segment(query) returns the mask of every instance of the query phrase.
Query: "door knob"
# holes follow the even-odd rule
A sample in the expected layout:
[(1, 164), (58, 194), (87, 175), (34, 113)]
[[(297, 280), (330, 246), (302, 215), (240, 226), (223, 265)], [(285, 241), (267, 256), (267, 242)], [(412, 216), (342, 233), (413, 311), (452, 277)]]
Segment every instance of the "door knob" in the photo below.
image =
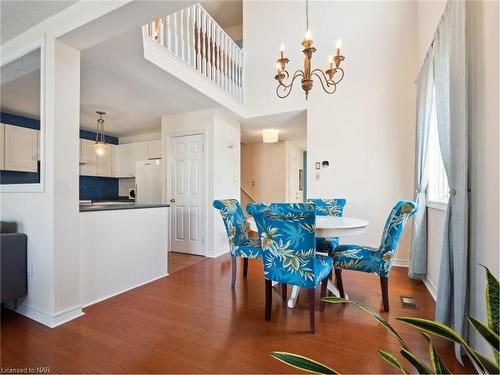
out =
[(172, 198), (171, 200), (170, 198), (170, 202), (174, 203), (175, 202), (175, 198)]

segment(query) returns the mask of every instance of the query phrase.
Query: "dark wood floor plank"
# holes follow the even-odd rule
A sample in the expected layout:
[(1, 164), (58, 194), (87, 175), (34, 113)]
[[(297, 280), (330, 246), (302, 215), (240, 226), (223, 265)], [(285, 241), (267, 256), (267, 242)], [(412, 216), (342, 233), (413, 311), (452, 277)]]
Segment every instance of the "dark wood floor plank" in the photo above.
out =
[[(297, 371), (269, 357), (269, 352), (278, 350), (294, 352), (314, 358), (344, 373), (397, 372), (393, 368), (380, 359), (377, 353), (378, 347), (399, 355), (400, 346), (396, 339), (367, 314), (354, 306), (335, 305), (327, 304), (324, 312), (316, 311), (316, 334), (308, 334), (309, 322), (307, 294), (302, 290), (295, 310), (281, 306), (280, 290), (273, 290), (272, 321), (264, 321), (264, 284), (262, 265), (258, 260), (249, 260), (248, 278), (244, 279), (238, 273), (235, 289), (230, 289), (231, 275), (230, 259), (228, 255), (215, 259), (191, 259), (185, 255), (172, 255), (170, 265), (175, 271), (171, 275), (86, 308), (84, 316), (54, 329), (50, 329), (10, 311), (2, 310), (1, 335), (1, 365), (5, 368), (47, 366), (54, 372), (129, 373), (159, 372), (232, 373), (256, 372), (275, 373), (292, 373)], [(393, 267), (389, 281), (390, 313), (383, 312), (378, 278), (372, 275), (347, 271), (343, 272), (344, 289), (351, 299), (363, 302), (379, 312), (403, 335), (415, 353), (423, 357), (427, 363), (427, 345), (418, 332), (396, 320), (397, 316), (415, 316), (433, 319), (435, 304), (422, 282), (408, 280), (406, 268)], [(452, 345), (442, 340), (436, 340), (435, 345), (450, 369), (456, 372), (471, 372), (471, 367), (462, 368), (454, 359)], [(418, 310), (403, 309), (398, 301), (402, 294), (416, 297)]]

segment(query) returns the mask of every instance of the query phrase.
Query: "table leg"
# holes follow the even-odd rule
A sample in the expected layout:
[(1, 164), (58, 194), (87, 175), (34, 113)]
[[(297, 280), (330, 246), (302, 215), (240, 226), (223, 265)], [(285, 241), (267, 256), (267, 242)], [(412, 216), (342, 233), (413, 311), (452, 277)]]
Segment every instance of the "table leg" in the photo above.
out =
[(296, 304), (298, 297), (300, 289), (301, 288), (297, 286), (293, 286), (292, 289), (290, 299), (289, 297), (288, 302), (287, 304), (289, 308), (294, 308)]

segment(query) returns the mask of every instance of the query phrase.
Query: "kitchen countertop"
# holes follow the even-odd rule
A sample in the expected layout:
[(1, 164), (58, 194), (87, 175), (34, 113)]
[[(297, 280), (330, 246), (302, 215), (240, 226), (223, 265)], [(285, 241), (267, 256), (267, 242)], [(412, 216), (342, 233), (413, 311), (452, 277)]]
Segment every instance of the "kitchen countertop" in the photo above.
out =
[(114, 210), (140, 209), (170, 207), (170, 204), (126, 204), (100, 205), (98, 203), (91, 205), (80, 205), (79, 210), (81, 212), (107, 211)]

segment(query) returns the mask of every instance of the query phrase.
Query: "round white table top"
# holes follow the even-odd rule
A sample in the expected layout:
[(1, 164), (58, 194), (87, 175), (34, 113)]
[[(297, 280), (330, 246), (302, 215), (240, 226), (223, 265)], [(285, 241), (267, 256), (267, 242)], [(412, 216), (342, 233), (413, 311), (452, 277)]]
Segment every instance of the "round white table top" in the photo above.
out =
[[(369, 222), (363, 219), (347, 217), (321, 216), (317, 215), (316, 218), (316, 235), (319, 237), (343, 237), (361, 234), (364, 232), (369, 224)], [(253, 217), (248, 217), (247, 220), (251, 230), (257, 232), (257, 227)]]

